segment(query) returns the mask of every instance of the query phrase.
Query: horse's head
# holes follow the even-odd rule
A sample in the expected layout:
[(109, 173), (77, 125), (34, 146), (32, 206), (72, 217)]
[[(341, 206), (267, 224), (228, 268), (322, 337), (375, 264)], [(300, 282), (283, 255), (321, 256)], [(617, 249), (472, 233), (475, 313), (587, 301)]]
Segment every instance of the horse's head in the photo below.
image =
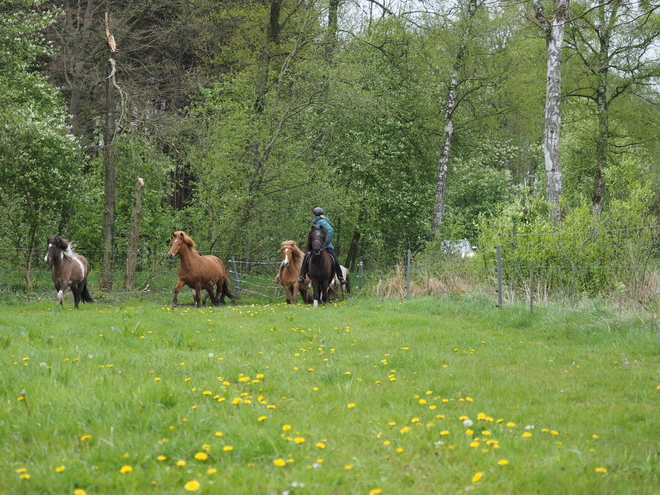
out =
[(308, 250), (312, 252), (317, 257), (326, 246), (326, 229), (322, 226), (314, 225), (311, 230), (309, 234), (308, 243)]
[(293, 258), (299, 249), (295, 241), (290, 240), (288, 241), (282, 241), (280, 249), (283, 255), (283, 259), (281, 265), (286, 268), (293, 262)]
[(47, 249), (44, 261), (49, 264), (54, 262), (55, 259), (62, 256), (70, 251), (70, 247), (69, 242), (65, 239), (58, 236), (54, 236), (47, 239)]
[(180, 255), (182, 248), (186, 247), (186, 246), (192, 249), (196, 246), (195, 242), (183, 231), (172, 232), (172, 242), (171, 247), (167, 254), (170, 259), (174, 258), (175, 256)]

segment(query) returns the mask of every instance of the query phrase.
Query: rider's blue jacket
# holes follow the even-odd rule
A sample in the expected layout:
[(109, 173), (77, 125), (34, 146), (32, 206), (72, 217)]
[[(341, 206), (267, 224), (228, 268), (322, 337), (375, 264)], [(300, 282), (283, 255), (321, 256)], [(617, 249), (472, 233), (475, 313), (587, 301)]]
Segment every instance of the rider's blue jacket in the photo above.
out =
[(312, 220), (313, 225), (317, 225), (322, 226), (326, 229), (326, 246), (334, 250), (334, 245), (332, 244), (332, 240), (334, 236), (334, 230), (330, 223), (330, 220), (324, 215), (314, 217), (313, 222)]

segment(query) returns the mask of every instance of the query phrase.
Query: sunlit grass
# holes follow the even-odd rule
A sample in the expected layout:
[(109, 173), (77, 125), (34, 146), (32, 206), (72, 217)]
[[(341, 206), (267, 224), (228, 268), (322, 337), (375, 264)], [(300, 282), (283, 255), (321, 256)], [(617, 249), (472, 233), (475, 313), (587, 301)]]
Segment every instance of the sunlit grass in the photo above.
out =
[(492, 301), (468, 297), (461, 299), (420, 299), (409, 302), (360, 299), (316, 309), (282, 304), (175, 309), (148, 301), (85, 305), (78, 311), (57, 308), (51, 300), (3, 306), (0, 322), (0, 389), (3, 399), (0, 417), (1, 493), (75, 493), (269, 493), (452, 493), (472, 489), (493, 493), (653, 493), (659, 480), (657, 442), (660, 375), (657, 366), (658, 332), (654, 322), (619, 315), (602, 306), (575, 311), (564, 308), (538, 308), (532, 318), (521, 305), (495, 309)]

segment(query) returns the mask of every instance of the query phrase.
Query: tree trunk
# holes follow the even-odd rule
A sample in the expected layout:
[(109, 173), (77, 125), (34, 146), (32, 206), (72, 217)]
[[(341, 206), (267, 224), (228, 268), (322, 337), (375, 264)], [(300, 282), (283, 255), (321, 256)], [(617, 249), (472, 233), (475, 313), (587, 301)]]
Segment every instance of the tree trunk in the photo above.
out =
[(556, 223), (560, 216), (560, 201), (563, 181), (559, 147), (560, 143), (561, 117), (561, 60), (565, 27), (568, 11), (568, 0), (556, 0), (551, 22), (546, 17), (540, 0), (533, 0), (536, 17), (545, 32), (547, 45), (546, 99), (545, 106), (544, 158), (546, 171), (546, 198), (552, 205), (553, 210), (552, 215)]
[[(101, 290), (111, 291), (113, 283), (113, 242), (116, 195), (116, 166), (114, 152), (115, 122), (115, 103), (114, 92), (115, 62), (113, 58), (113, 48), (109, 46), (108, 73), (106, 80), (106, 114), (104, 130), (104, 155), (105, 177), (105, 192), (103, 226), (103, 242), (104, 252), (100, 284)], [(108, 32), (108, 19), (106, 14), (106, 32)]]
[(608, 84), (610, 61), (610, 46), (613, 24), (617, 18), (620, 1), (613, 1), (608, 21), (605, 6), (599, 5), (597, 34), (599, 39), (599, 62), (596, 73), (598, 80), (598, 85), (596, 93), (596, 99), (599, 125), (596, 146), (596, 164), (592, 204), (594, 213), (600, 215), (602, 211), (605, 192), (605, 181), (603, 173), (608, 164), (609, 137)]
[(114, 89), (111, 79), (113, 76), (106, 79), (106, 115), (104, 133), (104, 155), (105, 177), (105, 192), (103, 226), (103, 244), (104, 250), (100, 284), (102, 290), (109, 291), (112, 289), (113, 281), (113, 239), (116, 193), (116, 168), (114, 152)]
[(468, 0), (468, 6), (466, 22), (466, 26), (462, 33), (458, 50), (454, 60), (452, 75), (447, 94), (447, 101), (444, 122), (444, 136), (439, 161), (436, 185), (436, 191), (432, 227), (432, 234), (434, 237), (440, 226), (444, 215), (446, 184), (447, 174), (454, 129), (454, 116), (459, 103), (457, 93), (460, 83), (465, 62), (467, 46), (471, 35), (471, 30), (478, 5), (477, 0)]
[(128, 244), (126, 271), (124, 281), (124, 290), (128, 292), (134, 290), (134, 279), (139, 243), (140, 226), (142, 214), (142, 201), (144, 190), (144, 179), (138, 178), (136, 184), (131, 220), (131, 227)]

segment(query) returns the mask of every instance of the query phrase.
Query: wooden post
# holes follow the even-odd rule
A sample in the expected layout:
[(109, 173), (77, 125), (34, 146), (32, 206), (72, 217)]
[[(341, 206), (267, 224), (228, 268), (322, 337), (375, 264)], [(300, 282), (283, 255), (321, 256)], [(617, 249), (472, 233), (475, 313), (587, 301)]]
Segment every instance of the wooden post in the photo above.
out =
[(139, 241), (142, 206), (142, 201), (145, 183), (142, 178), (137, 178), (131, 220), (131, 228), (128, 241), (126, 270), (124, 280), (124, 290), (128, 292), (134, 290), (134, 279)]

